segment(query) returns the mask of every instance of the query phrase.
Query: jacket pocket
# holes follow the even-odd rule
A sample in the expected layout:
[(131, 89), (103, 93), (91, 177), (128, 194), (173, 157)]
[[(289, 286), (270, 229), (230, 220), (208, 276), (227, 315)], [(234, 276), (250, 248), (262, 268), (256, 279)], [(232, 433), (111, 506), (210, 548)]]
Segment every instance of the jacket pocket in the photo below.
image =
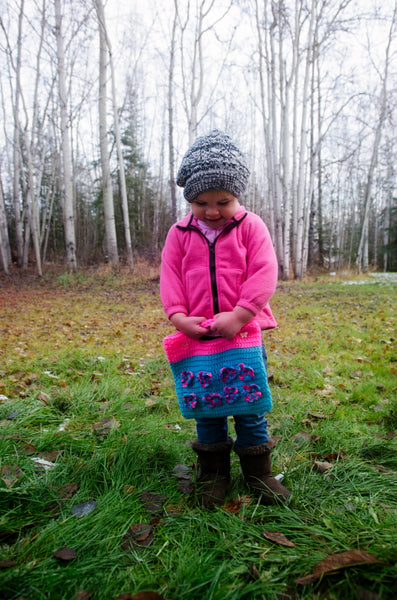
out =
[(244, 275), (243, 271), (239, 269), (229, 269), (225, 270), (218, 270), (217, 275), (219, 306), (220, 311), (230, 311), (235, 307), (240, 296), (240, 290)]
[(187, 271), (185, 276), (188, 307), (189, 314), (207, 317), (211, 316), (211, 313), (213, 305), (211, 291), (211, 284), (208, 269), (200, 268)]

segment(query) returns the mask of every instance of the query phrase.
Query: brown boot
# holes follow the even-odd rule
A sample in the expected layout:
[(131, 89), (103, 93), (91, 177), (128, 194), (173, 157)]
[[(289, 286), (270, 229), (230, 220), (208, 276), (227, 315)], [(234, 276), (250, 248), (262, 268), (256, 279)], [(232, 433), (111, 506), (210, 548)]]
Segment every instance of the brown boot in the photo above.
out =
[(292, 494), (276, 479), (272, 476), (270, 452), (275, 447), (275, 442), (270, 440), (265, 444), (245, 448), (237, 446), (233, 447), (239, 457), (244, 477), (256, 496), (261, 498), (261, 504), (265, 505), (280, 504), (286, 501)]
[(230, 478), (230, 455), (233, 444), (233, 440), (229, 436), (228, 441), (214, 444), (204, 444), (196, 440), (192, 442), (192, 449), (198, 454), (198, 474), (197, 478), (198, 488), (198, 501), (206, 508), (212, 510), (218, 505), (222, 505), (224, 501), (229, 486)]

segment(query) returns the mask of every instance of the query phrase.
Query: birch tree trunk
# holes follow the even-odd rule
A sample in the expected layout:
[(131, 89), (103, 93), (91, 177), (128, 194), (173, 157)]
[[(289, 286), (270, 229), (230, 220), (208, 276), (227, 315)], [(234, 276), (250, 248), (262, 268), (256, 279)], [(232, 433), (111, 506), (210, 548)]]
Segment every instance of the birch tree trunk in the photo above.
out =
[(19, 181), (20, 177), (21, 158), (20, 143), (19, 137), (20, 133), (19, 116), (19, 108), (21, 89), (21, 79), (20, 81), (21, 69), (22, 37), (22, 25), (24, 10), (24, 0), (21, 1), (18, 23), (17, 56), (15, 79), (16, 79), (13, 111), (14, 121), (13, 158), (13, 196), (15, 227), (15, 233), (17, 253), (17, 264), (20, 268), (23, 263), (23, 221), (21, 209), (20, 190), (20, 185)]
[[(383, 227), (383, 245), (384, 249), (383, 256), (383, 272), (387, 272), (388, 268), (388, 259), (390, 239), (391, 214), (393, 191), (392, 184), (388, 185), (386, 200), (385, 217)], [(388, 181), (392, 181), (393, 168), (390, 163), (387, 170), (388, 174)]]
[(304, 258), (304, 252), (307, 214), (306, 213), (307, 207), (305, 201), (306, 166), (307, 146), (307, 111), (310, 75), (310, 66), (313, 58), (312, 53), (312, 41), (313, 27), (316, 14), (315, 7), (315, 0), (312, 0), (311, 5), (309, 32), (308, 30), (304, 78), (302, 98), (302, 107), (300, 129), (300, 142), (299, 161), (296, 204), (297, 202), (297, 220), (296, 243), (294, 250), (294, 273), (296, 278), (303, 278), (305, 269)]
[[(270, 61), (268, 49), (267, 26), (267, 0), (264, 0), (262, 14), (259, 5), (258, 0), (255, 0), (255, 18), (258, 46), (258, 67), (260, 86), (261, 109), (262, 125), (264, 137), (268, 184), (269, 194), (272, 200), (273, 216), (273, 221), (274, 225), (271, 229), (271, 234), (276, 250), (280, 273), (280, 263), (282, 263), (283, 249), (282, 227), (280, 229), (281, 206), (277, 204), (280, 196), (276, 196), (274, 189), (274, 147), (272, 143), (272, 137), (270, 123), (270, 88), (269, 65)], [(263, 18), (265, 21), (265, 27), (261, 26)], [(265, 34), (265, 39), (262, 33), (263, 29)]]
[(168, 139), (169, 161), (169, 180), (171, 200), (171, 210), (172, 222), (176, 224), (177, 218), (177, 201), (175, 177), (175, 163), (174, 140), (173, 132), (174, 128), (174, 114), (173, 107), (174, 85), (175, 54), (176, 36), (176, 29), (178, 17), (178, 0), (174, 0), (174, 5), (175, 9), (171, 37), (170, 57), (168, 83)]
[[(105, 21), (104, 10), (101, 0), (97, 0), (96, 4), (99, 26), (105, 39), (108, 50), (111, 75), (112, 101), (116, 144), (119, 167), (119, 172), (121, 199), (125, 240), (128, 266), (131, 273), (133, 272), (134, 266), (131, 238), (130, 221), (129, 217), (128, 202), (126, 182), (124, 162), (121, 145), (120, 128), (116, 97), (116, 89), (115, 74), (112, 51), (111, 43), (108, 35)], [(116, 256), (117, 254), (117, 240), (116, 242)], [(112, 197), (112, 207), (113, 205), (113, 195)], [(105, 99), (106, 97), (106, 88), (105, 90)]]
[(7, 220), (4, 197), (2, 179), (0, 173), (0, 255), (3, 268), (6, 274), (10, 273), (9, 272), (9, 267), (11, 263), (11, 251), (8, 231)]
[(385, 55), (384, 72), (383, 70), (379, 114), (377, 123), (369, 168), (365, 187), (364, 200), (364, 213), (360, 239), (356, 262), (357, 272), (367, 272), (369, 267), (368, 252), (368, 229), (369, 211), (371, 199), (371, 195), (374, 172), (377, 164), (378, 154), (380, 144), (384, 125), (386, 119), (387, 97), (387, 89), (390, 60), (390, 54), (391, 44), (393, 37), (393, 32), (395, 25), (397, 9), (397, 2), (395, 4), (392, 21), (389, 31)]
[(102, 0), (95, 0), (95, 4), (99, 23), (99, 39), (100, 43), (99, 60), (99, 97), (98, 101), (99, 115), (99, 128), (101, 164), (103, 184), (103, 196), (106, 240), (108, 259), (114, 267), (118, 267), (119, 261), (114, 211), (112, 182), (111, 178), (108, 145), (107, 118), (107, 49), (106, 37), (103, 26), (101, 24), (105, 22), (104, 17), (104, 9)]
[(73, 198), (73, 188), (70, 145), (69, 130), (70, 125), (67, 112), (67, 100), (64, 59), (64, 43), (62, 27), (62, 20), (60, 0), (54, 0), (55, 16), (55, 32), (57, 44), (58, 76), (60, 111), (61, 132), (63, 175), (63, 210), (64, 232), (67, 264), (70, 270), (76, 270), (77, 266), (76, 251), (75, 222)]

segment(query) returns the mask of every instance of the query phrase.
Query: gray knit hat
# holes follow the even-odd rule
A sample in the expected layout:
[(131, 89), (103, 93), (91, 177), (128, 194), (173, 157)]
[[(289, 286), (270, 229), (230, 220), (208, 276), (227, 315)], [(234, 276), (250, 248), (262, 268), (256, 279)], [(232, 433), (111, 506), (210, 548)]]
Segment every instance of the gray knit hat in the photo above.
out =
[(224, 190), (229, 192), (238, 198), (244, 193), (250, 173), (242, 153), (235, 145), (229, 136), (217, 130), (213, 130), (208, 135), (197, 138), (182, 160), (177, 176), (177, 185), (184, 188), (184, 197), (190, 202), (201, 193), (211, 189)]

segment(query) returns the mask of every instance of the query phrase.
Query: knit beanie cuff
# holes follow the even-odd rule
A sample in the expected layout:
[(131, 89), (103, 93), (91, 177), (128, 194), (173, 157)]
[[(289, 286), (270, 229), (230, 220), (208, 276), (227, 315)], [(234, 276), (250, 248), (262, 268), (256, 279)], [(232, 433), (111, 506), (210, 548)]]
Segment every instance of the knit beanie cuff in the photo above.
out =
[(228, 135), (215, 129), (206, 136), (198, 137), (191, 147), (186, 153), (183, 159), (177, 175), (177, 185), (183, 187), (186, 200), (191, 201), (202, 193), (214, 189), (227, 191), (239, 199), (245, 191), (250, 173), (243, 155)]

